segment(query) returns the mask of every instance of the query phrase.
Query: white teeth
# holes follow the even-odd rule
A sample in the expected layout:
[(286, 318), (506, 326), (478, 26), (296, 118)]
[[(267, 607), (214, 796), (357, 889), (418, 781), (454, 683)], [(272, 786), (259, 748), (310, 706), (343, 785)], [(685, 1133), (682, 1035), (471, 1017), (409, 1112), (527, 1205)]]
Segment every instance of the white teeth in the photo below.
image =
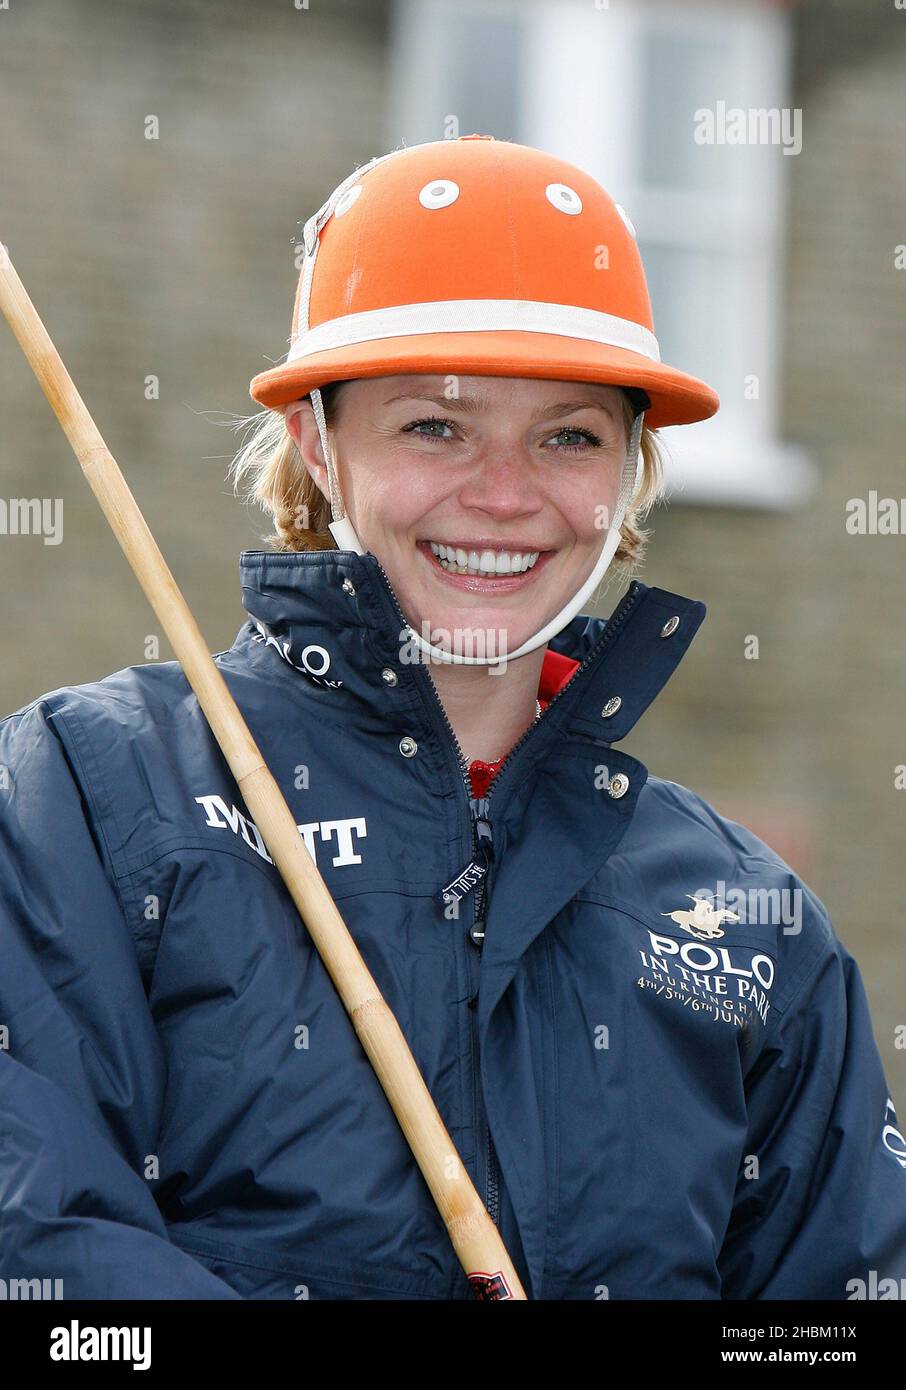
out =
[(443, 568), (453, 573), (495, 575), (503, 576), (525, 572), (537, 562), (540, 552), (511, 552), (506, 550), (496, 551), (487, 548), (481, 552), (474, 550), (467, 552), (463, 549), (436, 542), (429, 541), (430, 548)]

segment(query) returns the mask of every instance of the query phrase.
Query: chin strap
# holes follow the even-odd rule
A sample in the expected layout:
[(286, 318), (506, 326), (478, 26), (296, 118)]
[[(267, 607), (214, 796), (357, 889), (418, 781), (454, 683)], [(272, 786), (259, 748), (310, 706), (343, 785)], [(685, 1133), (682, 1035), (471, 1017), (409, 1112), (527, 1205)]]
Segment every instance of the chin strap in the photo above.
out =
[[(607, 530), (601, 550), (590, 573), (578, 591), (549, 622), (514, 651), (481, 656), (471, 656), (451, 652), (430, 643), (407, 624), (408, 640), (414, 642), (425, 656), (432, 660), (449, 664), (495, 665), (528, 654), (562, 631), (590, 599), (609, 567), (620, 540), (620, 528), (628, 505), (637, 487), (642, 465), (640, 443), (645, 411), (641, 410), (634, 419), (627, 448), (618, 499), (612, 523)], [(327, 468), (332, 519), (329, 529), (339, 549), (362, 555), (366, 553), (346, 513), (337, 477), (335, 460), (326, 425), (320, 391), (312, 388), (310, 395)]]

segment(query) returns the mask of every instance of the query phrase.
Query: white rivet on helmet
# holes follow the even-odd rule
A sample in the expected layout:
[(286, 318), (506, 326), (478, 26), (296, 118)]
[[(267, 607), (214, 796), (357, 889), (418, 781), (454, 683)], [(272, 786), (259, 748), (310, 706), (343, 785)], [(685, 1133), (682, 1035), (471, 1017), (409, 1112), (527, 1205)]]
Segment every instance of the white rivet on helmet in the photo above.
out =
[(571, 215), (576, 215), (582, 211), (582, 202), (577, 192), (563, 183), (550, 183), (545, 190), (546, 196), (553, 206), (559, 210)]
[(424, 186), (419, 193), (419, 201), (425, 208), (432, 210), (445, 207), (452, 203), (458, 198), (460, 191), (459, 187), (453, 180), (439, 179), (432, 181)]
[(622, 220), (633, 238), (637, 238), (636, 228), (625, 210), (619, 203), (615, 203), (616, 209)]
[(338, 199), (334, 208), (334, 216), (339, 217), (348, 211), (354, 204), (362, 193), (363, 185), (359, 183), (347, 189)]

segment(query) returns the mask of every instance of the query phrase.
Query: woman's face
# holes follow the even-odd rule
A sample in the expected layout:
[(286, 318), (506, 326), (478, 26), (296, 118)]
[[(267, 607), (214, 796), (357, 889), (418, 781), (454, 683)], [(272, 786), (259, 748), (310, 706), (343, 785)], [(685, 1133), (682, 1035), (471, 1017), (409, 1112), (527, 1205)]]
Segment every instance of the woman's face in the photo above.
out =
[[(376, 556), (387, 573), (408, 622), (429, 639), (467, 654), (482, 654), (475, 642), (497, 643), (497, 651), (514, 650), (560, 610), (586, 580), (600, 552), (619, 491), (626, 446), (621, 392), (616, 387), (570, 382), (479, 376), (448, 377), (417, 374), (352, 381), (341, 389), (333, 438), (340, 485), (347, 511), (364, 548)], [(330, 495), (319, 437), (308, 398), (286, 407), (286, 423), (323, 494)], [(448, 398), (444, 391), (452, 381), (458, 394)]]

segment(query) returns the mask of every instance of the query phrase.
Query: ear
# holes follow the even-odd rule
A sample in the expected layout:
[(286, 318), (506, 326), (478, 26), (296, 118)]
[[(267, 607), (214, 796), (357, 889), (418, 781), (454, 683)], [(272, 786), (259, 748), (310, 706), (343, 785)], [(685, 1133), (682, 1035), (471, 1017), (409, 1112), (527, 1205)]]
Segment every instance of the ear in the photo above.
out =
[(299, 400), (290, 403), (285, 407), (284, 416), (287, 431), (293, 438), (306, 469), (324, 496), (329, 498), (329, 486), (326, 465), (317, 424), (309, 397), (307, 396)]

